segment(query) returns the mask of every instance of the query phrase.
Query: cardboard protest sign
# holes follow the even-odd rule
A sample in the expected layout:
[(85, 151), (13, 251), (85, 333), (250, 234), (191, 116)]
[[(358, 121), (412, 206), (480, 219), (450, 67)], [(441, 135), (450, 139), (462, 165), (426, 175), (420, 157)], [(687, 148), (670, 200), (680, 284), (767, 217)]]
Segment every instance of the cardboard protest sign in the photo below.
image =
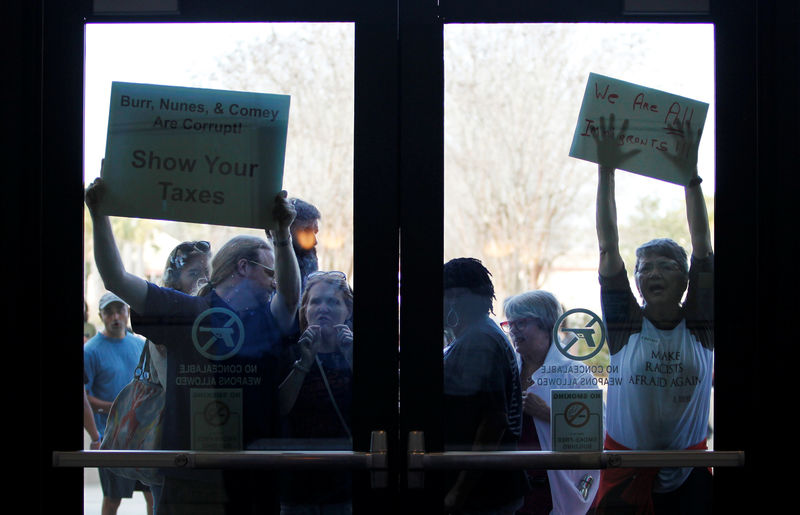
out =
[[(600, 117), (604, 118), (606, 125), (612, 113), (616, 120), (615, 135), (622, 152), (638, 151), (619, 166), (624, 170), (685, 186), (691, 178), (686, 171), (677, 166), (670, 156), (685, 156), (688, 151), (686, 135), (676, 129), (676, 122), (682, 126), (686, 122), (690, 122), (695, 144), (699, 144), (698, 130), (704, 126), (709, 105), (706, 103), (593, 73), (590, 72), (569, 155), (573, 157), (597, 163), (597, 149), (592, 134), (600, 130)], [(619, 134), (624, 120), (629, 120), (629, 126), (625, 134)]]
[(257, 228), (269, 228), (274, 198), (281, 191), (288, 124), (290, 96), (115, 82), (112, 87), (106, 151), (102, 174), (107, 187), (100, 209), (102, 214)]

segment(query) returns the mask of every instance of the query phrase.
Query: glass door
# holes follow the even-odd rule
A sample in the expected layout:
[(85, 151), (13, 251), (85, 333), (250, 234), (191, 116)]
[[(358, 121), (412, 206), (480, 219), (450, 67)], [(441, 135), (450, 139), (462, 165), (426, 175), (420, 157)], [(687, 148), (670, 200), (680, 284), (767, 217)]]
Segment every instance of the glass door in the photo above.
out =
[[(596, 38), (627, 52), (637, 45), (659, 52), (664, 45), (652, 44), (633, 26), (591, 26), (566, 23), (650, 21), (703, 22), (691, 28), (697, 57), (713, 49), (709, 39), (733, 41), (727, 14), (623, 14), (616, 1), (589, 8), (580, 5), (507, 7), (472, 2), (455, 5), (424, 2), (343, 5), (332, 13), (315, 5), (252, 7), (246, 2), (232, 6), (183, 5), (180, 16), (166, 13), (100, 15), (89, 8), (52, 7), (45, 17), (47, 55), (72, 55), (65, 63), (45, 62), (48, 105), (43, 152), (45, 174), (43, 218), (50, 220), (69, 212), (63, 223), (80, 232), (79, 196), (61, 197), (98, 173), (96, 138), (90, 135), (90, 105), (96, 93), (75, 74), (86, 32), (88, 66), (94, 29), (122, 32), (133, 22), (271, 21), (258, 34), (261, 44), (231, 44), (245, 33), (244, 26), (215, 43), (209, 32), (162, 45), (145, 70), (149, 74), (171, 47), (210, 47), (198, 62), (168, 64), (160, 73), (211, 66), (175, 85), (291, 94), (296, 84), (307, 84), (313, 103), (292, 99), (292, 113), (305, 110), (309, 117), (289, 124), (284, 178), (289, 195), (306, 196), (321, 210), (317, 236), (318, 268), (343, 271), (353, 291), (352, 328), (355, 343), (352, 362), (351, 449), (368, 453), (372, 431), (386, 431), (389, 467), (380, 474), (353, 472), (352, 480), (354, 512), (439, 510), (449, 490), (448, 473), (408, 474), (409, 433), (422, 432), (425, 452), (447, 451), (445, 348), (442, 263), (462, 254), (482, 259), (496, 281), (494, 320), (509, 320), (500, 306), (505, 297), (528, 289), (551, 288), (566, 308), (597, 302), (590, 265), (592, 193), (584, 191), (594, 175), (587, 164), (575, 165), (552, 147), (537, 130), (553, 121), (524, 113), (542, 106), (516, 107), (557, 92), (546, 104), (554, 121), (576, 116), (572, 90), (584, 79), (567, 65), (605, 62), (580, 52), (559, 53), (558, 44), (573, 48)], [(142, 278), (160, 283), (171, 253), (182, 242), (210, 242), (213, 253), (231, 236), (212, 226), (184, 226), (140, 220), (116, 222), (114, 236), (129, 235), (136, 244), (122, 252), (128, 268)], [(99, 309), (100, 287), (84, 248), (64, 231), (47, 228), (43, 237), (63, 251), (63, 260), (85, 269), (79, 282), (75, 273), (65, 280), (68, 291), (83, 291)], [(543, 214), (524, 202), (542, 191), (523, 170), (553, 167), (577, 177), (574, 191), (557, 182), (549, 195), (560, 227), (539, 227)], [(638, 228), (635, 210), (675, 218), (675, 189), (650, 193), (624, 208), (626, 229)], [(697, 82), (656, 70), (662, 88), (714, 101), (726, 89), (691, 90), (714, 60), (713, 53), (697, 71)], [(82, 364), (77, 352), (58, 349), (49, 358), (47, 386), (72, 377)], [(707, 121), (702, 150), (704, 189), (716, 190), (713, 135)], [(65, 470), (51, 472), (65, 490), (62, 499), (78, 504), (79, 481)], [(76, 430), (64, 435), (44, 432), (52, 451), (73, 448), (81, 439)], [(171, 155), (143, 155), (148, 170), (172, 172)], [(86, 153), (81, 157), (80, 132), (63, 135), (56, 127), (79, 127), (84, 116), (78, 98), (85, 101)], [(495, 228), (492, 205), (519, 202), (508, 210), (510, 225)], [(658, 60), (636, 48), (632, 59), (647, 70), (669, 58), (663, 53)], [(600, 385), (613, 367), (598, 354), (593, 377)], [(650, 84), (614, 61), (606, 73)], [(185, 384), (202, 376), (184, 367), (166, 375)], [(138, 59), (145, 55), (143, 42), (126, 57), (121, 52), (107, 59)], [(264, 257), (242, 266), (252, 274), (271, 263)], [(620, 186), (631, 201), (638, 177)], [(486, 184), (468, 176), (478, 170), (496, 179)], [(126, 81), (158, 82), (158, 75), (124, 77)], [(737, 436), (729, 432), (721, 449), (736, 449)], [(558, 244), (539, 241), (530, 234), (552, 236)], [(52, 171), (80, 169), (84, 163), (85, 176)], [(729, 200), (718, 199), (714, 207), (731, 210)], [(139, 37), (157, 41), (158, 28)], [(166, 24), (159, 28), (171, 37), (179, 35)], [(735, 472), (715, 471), (720, 476), (736, 479)], [(488, 136), (500, 139), (480, 150)], [(287, 361), (291, 374), (300, 358)], [(543, 76), (561, 69), (550, 82)], [(252, 82), (259, 73), (269, 80)], [(478, 80), (487, 69), (488, 83)], [(731, 362), (725, 354), (716, 361)]]

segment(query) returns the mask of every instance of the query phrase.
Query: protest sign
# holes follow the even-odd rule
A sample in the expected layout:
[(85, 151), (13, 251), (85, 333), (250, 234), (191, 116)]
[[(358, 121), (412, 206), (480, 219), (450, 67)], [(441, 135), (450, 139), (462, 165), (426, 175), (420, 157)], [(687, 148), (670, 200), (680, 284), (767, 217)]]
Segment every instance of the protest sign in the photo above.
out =
[[(633, 154), (618, 167), (634, 173), (686, 186), (691, 178), (686, 169), (678, 166), (672, 157), (685, 157), (690, 151), (687, 144), (687, 135), (676, 129), (689, 121), (693, 133), (690, 138), (699, 145), (698, 130), (703, 128), (709, 107), (706, 103), (597, 74), (590, 73), (574, 134), (569, 156), (597, 163), (597, 150), (592, 135), (600, 130), (600, 118), (604, 118), (607, 129), (610, 115), (614, 115), (616, 121), (615, 136), (622, 152)], [(629, 121), (628, 130), (623, 134), (619, 133), (625, 119)]]
[(107, 188), (99, 212), (109, 215), (161, 219), (255, 228), (268, 228), (272, 221), (271, 213), (275, 196), (281, 191), (288, 122), (290, 96), (115, 82), (112, 86), (106, 152), (102, 173)]

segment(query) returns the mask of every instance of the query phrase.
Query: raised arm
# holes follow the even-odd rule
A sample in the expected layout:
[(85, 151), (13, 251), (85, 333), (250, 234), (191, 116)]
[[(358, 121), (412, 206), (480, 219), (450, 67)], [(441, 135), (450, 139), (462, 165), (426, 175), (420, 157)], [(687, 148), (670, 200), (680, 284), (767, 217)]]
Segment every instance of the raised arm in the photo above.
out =
[(615, 196), (615, 169), (599, 165), (598, 170), (598, 183), (596, 207), (596, 228), (598, 239), (600, 257), (599, 266), (599, 274), (606, 277), (613, 276), (623, 268), (623, 261), (619, 249), (619, 242)]
[(297, 312), (301, 293), (301, 282), (299, 268), (291, 240), (290, 226), (296, 215), (295, 207), (288, 201), (287, 191), (283, 191), (276, 197), (273, 215), (276, 224), (273, 230), (275, 250), (275, 264), (277, 288), (276, 296), (271, 305), (272, 313), (282, 328), (286, 329), (290, 327)]
[(85, 191), (85, 200), (91, 216), (93, 224), (94, 255), (97, 268), (106, 289), (114, 293), (128, 303), (133, 310), (141, 312), (144, 307), (147, 290), (147, 284), (145, 280), (127, 272), (125, 269), (116, 244), (108, 216), (98, 213), (98, 208), (106, 187), (102, 179), (98, 178)]
[(609, 119), (609, 124), (607, 128), (604, 119), (600, 117), (599, 130), (594, 132), (592, 136), (597, 146), (598, 168), (598, 184), (596, 206), (596, 228), (600, 252), (599, 273), (603, 276), (613, 276), (622, 269), (624, 264), (619, 249), (619, 241), (615, 195), (615, 169), (628, 158), (636, 154), (639, 150), (623, 153), (617, 141), (623, 139), (628, 127), (628, 120), (624, 121), (618, 137), (615, 137), (615, 121), (612, 114)]
[(713, 253), (710, 230), (707, 211), (698, 173), (697, 165), (699, 145), (702, 129), (693, 132), (690, 122), (686, 122), (684, 126), (676, 125), (683, 135), (683, 153), (674, 156), (669, 155), (675, 164), (682, 168), (690, 179), (685, 189), (686, 212), (692, 247), (692, 256), (703, 259)]
[(705, 201), (699, 181), (686, 187), (685, 192), (687, 217), (692, 246), (692, 255), (696, 258), (703, 258), (707, 257), (713, 253), (709, 224)]

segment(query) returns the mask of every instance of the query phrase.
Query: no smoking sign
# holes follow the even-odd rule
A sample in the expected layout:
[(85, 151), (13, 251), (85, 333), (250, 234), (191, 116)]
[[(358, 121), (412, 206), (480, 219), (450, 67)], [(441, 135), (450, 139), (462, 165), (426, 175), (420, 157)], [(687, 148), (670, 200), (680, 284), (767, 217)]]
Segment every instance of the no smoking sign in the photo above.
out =
[(551, 390), (551, 415), (552, 447), (554, 451), (602, 451), (603, 443), (603, 409), (602, 390), (596, 389), (572, 389), (568, 390)]

